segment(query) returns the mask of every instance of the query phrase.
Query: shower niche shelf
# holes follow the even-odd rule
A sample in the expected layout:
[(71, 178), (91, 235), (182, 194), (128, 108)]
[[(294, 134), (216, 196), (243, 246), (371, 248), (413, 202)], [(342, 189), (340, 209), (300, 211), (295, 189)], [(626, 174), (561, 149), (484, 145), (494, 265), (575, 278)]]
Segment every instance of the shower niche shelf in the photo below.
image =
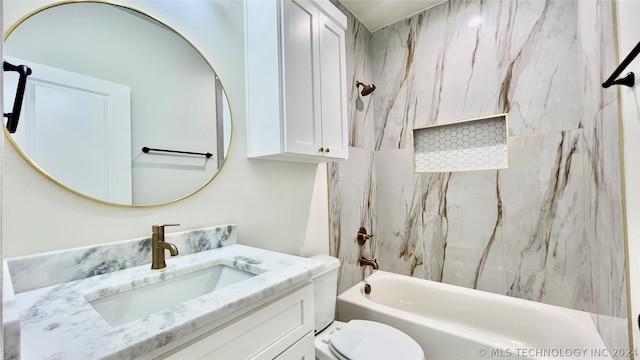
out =
[(490, 116), (428, 126), (414, 129), (412, 134), (414, 155), (414, 173), (449, 172), (505, 169), (509, 167), (509, 153), (508, 114), (499, 114)]

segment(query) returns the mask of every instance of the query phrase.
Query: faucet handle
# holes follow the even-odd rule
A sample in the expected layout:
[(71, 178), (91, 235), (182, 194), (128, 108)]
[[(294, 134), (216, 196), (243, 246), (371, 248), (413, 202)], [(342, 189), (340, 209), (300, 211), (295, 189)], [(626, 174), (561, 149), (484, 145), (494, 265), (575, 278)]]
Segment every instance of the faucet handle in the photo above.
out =
[(360, 227), (357, 234), (357, 241), (360, 246), (363, 246), (367, 240), (368, 240), (374, 236), (373, 234), (367, 234), (366, 228), (362, 227)]

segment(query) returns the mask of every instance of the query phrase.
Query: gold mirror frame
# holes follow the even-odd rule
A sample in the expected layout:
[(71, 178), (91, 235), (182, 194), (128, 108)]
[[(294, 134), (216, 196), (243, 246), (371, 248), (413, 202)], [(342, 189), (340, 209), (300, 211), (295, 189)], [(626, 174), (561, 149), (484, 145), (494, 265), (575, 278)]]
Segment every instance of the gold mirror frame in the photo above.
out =
[(20, 26), (23, 22), (35, 15), (49, 9), (63, 5), (78, 3), (92, 3), (109, 5), (119, 7), (136, 13), (144, 17), (151, 19), (167, 28), (191, 46), (195, 52), (199, 54), (215, 76), (216, 81), (221, 87), (229, 109), (230, 118), (229, 121), (229, 141), (224, 158), (211, 177), (203, 184), (198, 188), (187, 194), (170, 201), (150, 204), (127, 204), (108, 201), (85, 194), (63, 183), (50, 174), (29, 157), (20, 147), (3, 124), (5, 135), (14, 148), (30, 165), (47, 178), (54, 183), (70, 192), (89, 200), (104, 204), (122, 207), (139, 208), (155, 207), (174, 203), (190, 197), (203, 189), (213, 181), (227, 162), (232, 145), (234, 136), (234, 121), (233, 110), (230, 103), (227, 90), (220, 80), (219, 76), (207, 58), (199, 49), (180, 32), (163, 21), (142, 11), (131, 6), (107, 1), (95, 0), (69, 0), (48, 4), (26, 14), (8, 28), (4, 35), (5, 42), (14, 30)]

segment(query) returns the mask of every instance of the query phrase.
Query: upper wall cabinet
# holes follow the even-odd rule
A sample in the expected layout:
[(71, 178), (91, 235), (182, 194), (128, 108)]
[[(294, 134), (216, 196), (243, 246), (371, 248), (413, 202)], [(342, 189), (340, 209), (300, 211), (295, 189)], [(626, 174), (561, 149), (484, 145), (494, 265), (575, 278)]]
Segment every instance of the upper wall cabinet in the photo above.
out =
[(248, 157), (308, 162), (323, 162), (348, 158), (348, 135), (345, 44), (346, 16), (327, 0), (274, 0), (264, 1), (246, 0), (246, 36)]

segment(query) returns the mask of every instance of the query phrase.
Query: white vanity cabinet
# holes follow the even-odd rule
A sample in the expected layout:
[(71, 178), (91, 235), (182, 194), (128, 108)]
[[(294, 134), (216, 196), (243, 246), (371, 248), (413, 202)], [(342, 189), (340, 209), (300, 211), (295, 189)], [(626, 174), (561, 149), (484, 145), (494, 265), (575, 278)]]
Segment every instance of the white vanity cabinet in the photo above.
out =
[(235, 314), (198, 330), (184, 338), (164, 346), (138, 359), (168, 359), (172, 360), (197, 359), (250, 359), (254, 360), (289, 359), (315, 360), (313, 286), (309, 283), (303, 287), (253, 306), (253, 308), (239, 315)]
[(246, 0), (245, 23), (248, 157), (309, 162), (323, 162), (348, 158), (348, 131), (345, 44), (346, 16), (327, 0)]

